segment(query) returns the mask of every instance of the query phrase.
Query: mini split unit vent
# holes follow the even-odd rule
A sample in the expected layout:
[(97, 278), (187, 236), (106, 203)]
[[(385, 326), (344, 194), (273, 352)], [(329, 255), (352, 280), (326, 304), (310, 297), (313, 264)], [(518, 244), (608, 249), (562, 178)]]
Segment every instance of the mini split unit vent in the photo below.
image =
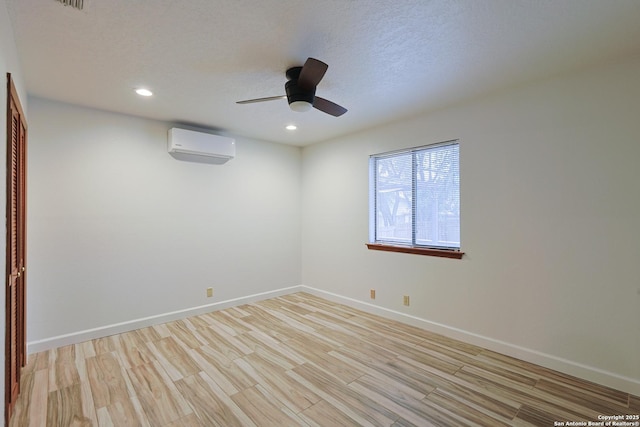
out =
[(65, 6), (70, 6), (77, 9), (82, 10), (83, 6), (84, 0), (57, 0)]
[(168, 131), (168, 152), (176, 159), (195, 162), (217, 164), (222, 164), (235, 157), (235, 140), (231, 138), (217, 135), (176, 128), (173, 128)]

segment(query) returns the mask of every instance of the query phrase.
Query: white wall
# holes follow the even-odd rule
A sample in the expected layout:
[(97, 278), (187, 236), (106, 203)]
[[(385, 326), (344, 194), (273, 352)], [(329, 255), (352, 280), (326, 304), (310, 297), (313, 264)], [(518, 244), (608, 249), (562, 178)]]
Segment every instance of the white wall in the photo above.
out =
[[(410, 321), (511, 354), (640, 395), (640, 262), (640, 167), (640, 121), (638, 117), (640, 57), (630, 61), (549, 80), (404, 121), (305, 148), (301, 149), (239, 138), (237, 158), (222, 166), (178, 162), (165, 152), (167, 124), (38, 99), (29, 100), (28, 313), (28, 340), (36, 341), (207, 304), (204, 288), (214, 286), (216, 301), (227, 301), (302, 283), (317, 290)], [(373, 153), (452, 139), (461, 138), (462, 247), (466, 254), (462, 261), (366, 250), (368, 233), (368, 156)], [(402, 295), (411, 295), (412, 306), (402, 307)], [(378, 290), (375, 302), (367, 299), (371, 288)]]
[[(548, 80), (408, 120), (304, 148), (303, 154), (303, 284), (372, 309), (378, 307), (390, 314), (524, 358), (640, 394), (640, 151), (640, 57), (630, 61)], [(368, 155), (375, 153), (458, 138), (461, 143), (461, 216), (463, 260), (457, 260), (366, 250), (368, 232)], [(411, 307), (402, 306), (402, 295), (411, 295)], [(377, 300), (369, 300), (369, 289), (377, 289)]]
[[(28, 341), (34, 342), (208, 304), (299, 285), (301, 280), (301, 150), (295, 147), (237, 138), (237, 157), (222, 166), (179, 161), (168, 155), (166, 147), (168, 124), (30, 97), (30, 126), (28, 186), (28, 252), (30, 269), (28, 293)], [(206, 287), (214, 287), (214, 298), (206, 298)]]
[[(1, 77), (0, 92), (0, 163), (2, 170), (6, 170), (6, 116), (7, 84), (6, 73), (11, 73), (25, 114), (27, 114), (27, 101), (20, 68), (13, 31), (6, 6), (6, 2), (2, 0), (0, 4), (0, 73)], [(0, 391), (0, 401), (4, 403), (4, 391), (5, 342), (4, 338), (5, 324), (5, 292), (0, 292), (0, 331), (2, 331), (2, 351), (0, 351)], [(0, 271), (4, 272), (6, 268), (5, 255), (6, 229), (3, 225), (0, 229)], [(0, 212), (4, 213), (6, 209), (6, 173), (2, 173), (3, 179), (0, 185)]]

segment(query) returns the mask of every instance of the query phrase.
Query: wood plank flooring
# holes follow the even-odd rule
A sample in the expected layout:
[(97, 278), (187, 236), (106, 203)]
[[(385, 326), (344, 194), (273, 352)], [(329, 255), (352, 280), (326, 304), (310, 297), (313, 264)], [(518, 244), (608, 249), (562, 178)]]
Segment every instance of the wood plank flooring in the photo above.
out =
[(198, 426), (470, 426), (553, 426), (555, 422), (578, 421), (598, 421), (598, 415), (640, 414), (640, 398), (483, 349), (303, 293), (298, 293), (31, 355), (22, 376), (21, 392), (10, 426), (117, 426), (183, 427)]

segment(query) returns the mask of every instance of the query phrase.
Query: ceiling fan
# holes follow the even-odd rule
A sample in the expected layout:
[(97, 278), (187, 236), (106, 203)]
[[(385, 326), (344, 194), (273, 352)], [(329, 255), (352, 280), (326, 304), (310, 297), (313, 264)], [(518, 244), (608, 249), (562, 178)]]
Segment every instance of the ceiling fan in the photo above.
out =
[(302, 67), (299, 66), (290, 68), (286, 72), (286, 76), (288, 80), (285, 85), (285, 95), (247, 100), (237, 102), (237, 104), (245, 104), (276, 100), (279, 99), (287, 99), (290, 107), (293, 111), (302, 112), (310, 110), (312, 107), (333, 116), (337, 117), (347, 112), (347, 109), (326, 99), (316, 96), (315, 97), (316, 87), (322, 79), (328, 68), (328, 64), (313, 58), (308, 58)]

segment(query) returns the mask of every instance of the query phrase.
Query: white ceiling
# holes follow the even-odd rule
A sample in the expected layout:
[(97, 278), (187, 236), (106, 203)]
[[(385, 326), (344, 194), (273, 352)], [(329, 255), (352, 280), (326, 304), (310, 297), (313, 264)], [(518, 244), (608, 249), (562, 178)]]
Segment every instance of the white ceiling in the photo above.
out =
[[(85, 0), (82, 12), (52, 0), (5, 0), (11, 17), (27, 90), (31, 95), (133, 115), (215, 129), (221, 132), (296, 145), (305, 145), (377, 125), (562, 72), (640, 54), (640, 0), (133, 0)], [(291, 66), (303, 64), (307, 57), (316, 57), (330, 66), (316, 93), (350, 110), (338, 119), (315, 110), (304, 113), (292, 112), (284, 100), (238, 106), (234, 101), (284, 94), (285, 70)], [(152, 98), (140, 98), (132, 90), (143, 85), (156, 93)], [(299, 126), (294, 133), (283, 128), (290, 122)]]

